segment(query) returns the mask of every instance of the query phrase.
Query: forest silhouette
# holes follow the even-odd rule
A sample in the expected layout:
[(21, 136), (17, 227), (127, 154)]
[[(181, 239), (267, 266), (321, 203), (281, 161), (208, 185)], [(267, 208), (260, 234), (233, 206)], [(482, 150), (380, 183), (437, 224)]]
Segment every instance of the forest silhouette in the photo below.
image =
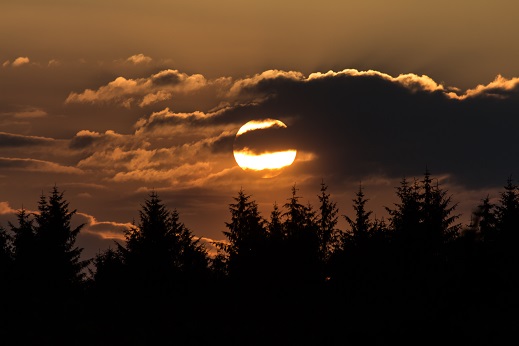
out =
[[(262, 216), (254, 199), (242, 189), (230, 200), (224, 241), (216, 242), (217, 256), (210, 256), (205, 246), (182, 222), (177, 209), (168, 209), (156, 192), (151, 192), (140, 208), (138, 221), (125, 232), (125, 240), (87, 260), (81, 260), (82, 249), (74, 244), (84, 225), (73, 228), (70, 223), (76, 212), (56, 186), (39, 200), (37, 213), (17, 210), (17, 221), (0, 227), (0, 345), (11, 345), (350, 345), (410, 343), (420, 345), (446, 343), (494, 345), (517, 339), (519, 294), (519, 189), (509, 177), (495, 205), (487, 195), (476, 208), (468, 225), (461, 224), (451, 195), (426, 171), (421, 179), (403, 180), (395, 190), (397, 203), (386, 207), (388, 219), (373, 218), (362, 185), (352, 199), (353, 216), (341, 215), (324, 181), (320, 187), (317, 206), (302, 203), (295, 184), (283, 206), (274, 203), (269, 217)], [(347, 222), (346, 230), (337, 228), (340, 216)]]

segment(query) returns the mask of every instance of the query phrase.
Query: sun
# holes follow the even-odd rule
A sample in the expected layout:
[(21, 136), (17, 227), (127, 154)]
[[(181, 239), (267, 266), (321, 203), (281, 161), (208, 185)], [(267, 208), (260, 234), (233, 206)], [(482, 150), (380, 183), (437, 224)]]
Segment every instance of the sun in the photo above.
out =
[(286, 132), (287, 126), (279, 120), (272, 119), (257, 120), (249, 121), (240, 128), (235, 137), (233, 154), (237, 163), (243, 170), (250, 171), (259, 172), (261, 177), (266, 178), (274, 177), (281, 173), (283, 169), (291, 165), (295, 160), (298, 151), (291, 144)]

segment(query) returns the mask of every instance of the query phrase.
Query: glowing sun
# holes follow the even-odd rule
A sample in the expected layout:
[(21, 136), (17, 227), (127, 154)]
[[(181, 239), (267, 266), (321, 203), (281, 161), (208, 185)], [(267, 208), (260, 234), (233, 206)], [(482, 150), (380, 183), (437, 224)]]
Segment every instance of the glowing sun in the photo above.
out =
[(236, 162), (244, 171), (254, 171), (260, 173), (260, 177), (267, 178), (273, 177), (281, 173), (284, 168), (291, 165), (294, 161), (297, 153), (286, 134), (287, 127), (283, 122), (273, 119), (251, 120), (241, 127), (237, 133), (235, 138), (233, 151)]

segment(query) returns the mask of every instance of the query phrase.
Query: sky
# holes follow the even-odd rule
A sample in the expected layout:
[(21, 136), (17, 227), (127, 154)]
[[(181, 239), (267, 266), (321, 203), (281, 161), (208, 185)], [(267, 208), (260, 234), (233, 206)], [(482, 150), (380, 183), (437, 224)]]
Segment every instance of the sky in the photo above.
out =
[[(275, 202), (283, 206), (295, 184), (302, 202), (315, 206), (323, 179), (342, 214), (352, 215), (351, 200), (361, 184), (377, 219), (388, 216), (384, 209), (396, 203), (394, 191), (403, 177), (420, 179), (427, 167), (442, 186), (451, 193), (465, 224), (470, 221), (470, 211), (487, 195), (496, 200), (507, 178), (519, 176), (517, 130), (519, 126), (519, 21), (515, 20), (519, 5), (512, 1), (318, 1), (237, 1), (87, 0), (9, 1), (0, 2), (0, 222), (5, 228), (20, 207), (35, 212), (40, 195), (58, 186), (77, 213), (73, 222), (86, 224), (77, 241), (87, 259), (123, 238), (123, 230), (139, 217), (138, 210), (151, 191), (156, 191), (169, 209), (177, 209), (184, 224), (205, 241), (220, 240), (230, 217), (228, 206), (241, 187), (258, 203), (263, 216), (267, 218)], [(262, 178), (240, 168), (233, 157), (234, 140), (240, 127), (251, 120), (278, 119), (288, 126), (281, 131), (257, 131), (255, 139), (274, 147), (288, 144), (298, 150), (295, 162), (273, 178)], [(347, 227), (341, 217), (339, 227)]]

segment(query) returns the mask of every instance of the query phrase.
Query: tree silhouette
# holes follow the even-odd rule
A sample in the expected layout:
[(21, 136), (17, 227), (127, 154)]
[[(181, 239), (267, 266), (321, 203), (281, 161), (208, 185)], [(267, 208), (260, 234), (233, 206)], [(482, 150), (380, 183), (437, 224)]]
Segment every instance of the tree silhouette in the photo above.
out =
[(35, 276), (36, 264), (38, 260), (35, 256), (37, 250), (36, 247), (36, 237), (33, 223), (34, 221), (26, 211), (23, 208), (17, 212), (18, 227), (9, 222), (9, 224), (11, 231), (14, 235), (13, 245), (14, 245), (15, 270), (17, 279), (27, 283), (31, 287), (34, 283), (30, 284), (26, 281), (33, 280)]
[(288, 274), (294, 280), (312, 281), (319, 280), (322, 275), (322, 264), (320, 256), (321, 243), (319, 237), (319, 226), (317, 222), (315, 212), (311, 205), (303, 205), (298, 201), (301, 197), (297, 195), (297, 190), (295, 185), (291, 189), (292, 195), (287, 201), (284, 206), (285, 212), (281, 215), (285, 218), (283, 224), (286, 234), (286, 250), (289, 257), (289, 265), (290, 269)]
[(496, 241), (497, 237), (497, 231), (496, 227), (497, 223), (497, 220), (494, 209), (495, 209), (495, 205), (491, 203), (488, 194), (481, 202), (481, 204), (477, 206), (477, 208), (473, 214), (473, 217), (471, 226), (482, 238), (484, 242), (488, 243), (492, 243)]
[(104, 294), (112, 293), (113, 294), (119, 292), (123, 288), (126, 283), (125, 279), (126, 271), (123, 256), (121, 251), (119, 251), (109, 248), (108, 249), (96, 255), (93, 260), (93, 263), (95, 267), (95, 271), (91, 273), (95, 283), (96, 288)]
[[(195, 239), (191, 232), (184, 224), (179, 221), (179, 216), (177, 211), (170, 212), (159, 198), (156, 192), (152, 192), (139, 212), (140, 218), (139, 224), (126, 231), (126, 246), (119, 249), (130, 272), (134, 279), (134, 284), (142, 284), (154, 287), (163, 285), (167, 287), (175, 281), (197, 273), (201, 274), (207, 270), (208, 261), (205, 249), (199, 241)], [(117, 263), (117, 257), (115, 253), (110, 253), (99, 259), (99, 264), (105, 264), (107, 260)]]
[(227, 262), (229, 274), (233, 277), (250, 279), (258, 275), (264, 276), (267, 236), (267, 232), (265, 226), (265, 222), (259, 213), (257, 203), (241, 189), (236, 197), (234, 197), (235, 203), (229, 204), (229, 210), (231, 214), (231, 221), (224, 223), (229, 230), (223, 232), (230, 243), (223, 245), (227, 255)]
[(351, 228), (350, 232), (344, 233), (347, 237), (344, 242), (348, 242), (348, 240), (352, 242), (354, 246), (362, 247), (368, 240), (371, 234), (372, 227), (373, 225), (370, 218), (372, 211), (367, 211), (365, 205), (369, 199), (366, 199), (361, 186), (359, 186), (359, 190), (356, 194), (356, 197), (353, 201), (353, 208), (355, 212), (355, 218), (353, 219), (345, 215), (345, 218)]
[(277, 240), (283, 240), (286, 236), (283, 226), (282, 219), (282, 214), (277, 203), (274, 203), (273, 208), (270, 215), (270, 219), (267, 224), (267, 228), (270, 239)]
[(395, 209), (386, 208), (390, 216), (390, 225), (395, 234), (396, 239), (403, 248), (402, 250), (414, 257), (436, 255), (443, 250), (445, 244), (452, 240), (458, 235), (461, 225), (454, 222), (460, 217), (453, 213), (458, 204), (452, 204), (451, 196), (446, 195), (447, 191), (440, 188), (438, 183), (433, 187), (429, 171), (427, 169), (423, 179), (419, 184), (416, 180), (411, 187), (405, 178), (401, 181), (401, 186), (397, 188), (397, 195), (401, 202), (395, 204)]
[[(84, 225), (82, 224), (74, 228), (71, 227), (71, 218), (77, 212), (68, 210), (69, 203), (64, 199), (63, 194), (55, 185), (47, 198), (42, 195), (38, 205), (39, 213), (35, 215), (35, 252), (38, 260), (37, 267), (40, 273), (38, 278), (44, 286), (66, 289), (80, 285), (86, 274), (84, 270), (89, 263), (89, 260), (81, 260), (80, 256), (83, 249), (75, 246), (76, 237)], [(22, 222), (20, 226), (24, 231), (25, 243), (28, 247), (30, 243), (25, 241), (30, 239), (29, 225), (20, 214)], [(30, 251), (22, 247), (16, 252)]]
[(4, 282), (8, 280), (8, 276), (11, 270), (13, 260), (12, 237), (8, 234), (6, 229), (0, 226), (0, 282)]
[(11, 276), (12, 272), (13, 256), (11, 242), (12, 241), (10, 236), (4, 228), (0, 225), (0, 312), (0, 343), (2, 343), (2, 335), (9, 333), (9, 322), (13, 315), (10, 310), (11, 310), (10, 302), (12, 299), (12, 285)]
[(453, 204), (451, 196), (447, 196), (447, 191), (440, 189), (439, 184), (433, 186), (429, 171), (427, 169), (422, 184), (423, 195), (421, 196), (422, 200), (422, 220), (423, 232), (426, 240), (431, 246), (433, 251), (438, 251), (447, 243), (457, 237), (462, 225), (454, 223), (461, 216), (453, 213), (458, 204)]
[(317, 222), (319, 227), (319, 236), (320, 248), (319, 248), (321, 260), (324, 262), (328, 260), (338, 240), (338, 231), (336, 227), (338, 222), (338, 209), (336, 203), (330, 199), (330, 195), (327, 191), (328, 187), (322, 180), (320, 190), (321, 194), (318, 196), (320, 205), (319, 206), (319, 213)]
[(512, 177), (509, 177), (503, 191), (500, 195), (500, 199), (498, 204), (495, 209), (496, 219), (496, 224), (499, 235), (503, 243), (513, 244), (517, 244), (519, 239), (519, 193), (517, 185), (513, 183)]

